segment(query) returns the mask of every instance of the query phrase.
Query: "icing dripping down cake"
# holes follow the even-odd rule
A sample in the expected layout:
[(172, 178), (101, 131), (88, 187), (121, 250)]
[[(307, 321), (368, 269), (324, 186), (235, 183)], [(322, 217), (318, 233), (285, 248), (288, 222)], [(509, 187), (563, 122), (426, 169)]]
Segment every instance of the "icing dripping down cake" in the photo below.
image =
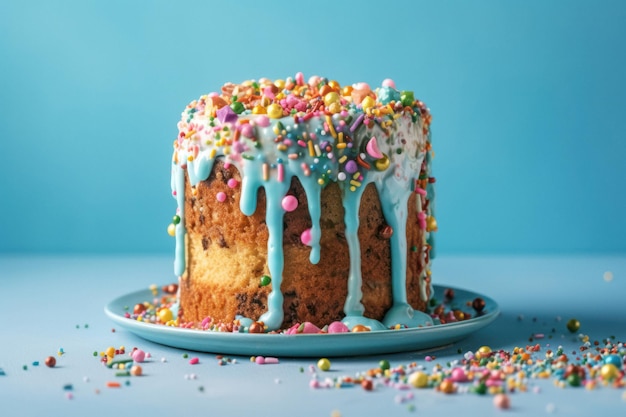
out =
[(374, 90), (364, 82), (342, 87), (338, 82), (313, 75), (307, 82), (301, 72), (284, 80), (263, 80), (224, 84), (220, 92), (207, 94), (190, 103), (183, 112), (172, 158), (172, 191), (178, 207), (169, 231), (175, 238), (175, 272), (179, 279), (179, 324), (240, 322), (249, 325), (254, 322), (267, 332), (309, 322), (319, 327), (342, 320), (348, 330), (358, 325), (372, 330), (433, 324), (424, 311), (432, 291), (430, 265), (434, 252), (433, 233), (437, 227), (434, 215), (434, 179), (431, 175), (430, 112), (410, 91), (399, 91), (389, 78)]

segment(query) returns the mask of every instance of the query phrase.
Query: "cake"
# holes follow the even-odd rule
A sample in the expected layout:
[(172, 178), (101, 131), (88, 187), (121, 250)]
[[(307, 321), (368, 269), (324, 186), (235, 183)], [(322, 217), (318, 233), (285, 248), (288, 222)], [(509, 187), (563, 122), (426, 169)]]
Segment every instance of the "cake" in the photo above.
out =
[(433, 233), (437, 228), (434, 212), (434, 179), (431, 174), (430, 112), (410, 91), (397, 90), (394, 81), (387, 79), (375, 90), (365, 83), (342, 86), (336, 81), (314, 76), (305, 81), (302, 72), (282, 80), (261, 79), (223, 85), (220, 92), (204, 95), (187, 105), (178, 124), (178, 136), (174, 143), (171, 177), (172, 192), (178, 207), (169, 231), (175, 238), (175, 273), (178, 278), (178, 324), (238, 322), (245, 327), (273, 331), (309, 323), (320, 328), (341, 321), (347, 329), (374, 330), (432, 325), (430, 315), (424, 313), (432, 292), (430, 263), (434, 255)]

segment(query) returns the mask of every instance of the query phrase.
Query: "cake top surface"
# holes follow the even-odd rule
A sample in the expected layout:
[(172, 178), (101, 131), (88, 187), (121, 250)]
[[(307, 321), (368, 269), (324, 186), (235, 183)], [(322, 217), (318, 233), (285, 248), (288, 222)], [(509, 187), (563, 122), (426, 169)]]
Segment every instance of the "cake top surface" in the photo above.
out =
[(348, 113), (361, 112), (370, 118), (381, 121), (403, 111), (421, 114), (428, 125), (430, 124), (430, 115), (423, 102), (415, 99), (412, 91), (398, 91), (393, 80), (385, 78), (380, 88), (372, 89), (367, 83), (361, 82), (350, 85), (342, 86), (336, 81), (314, 75), (305, 82), (303, 73), (298, 73), (294, 76), (272, 81), (266, 78), (245, 81), (239, 84), (229, 82), (223, 85), (220, 92), (209, 93), (190, 103), (184, 113), (189, 117), (199, 112), (209, 117), (216, 118), (221, 122), (233, 122), (248, 115), (265, 115), (270, 118), (277, 119), (290, 116), (305, 117), (340, 114), (347, 115)]

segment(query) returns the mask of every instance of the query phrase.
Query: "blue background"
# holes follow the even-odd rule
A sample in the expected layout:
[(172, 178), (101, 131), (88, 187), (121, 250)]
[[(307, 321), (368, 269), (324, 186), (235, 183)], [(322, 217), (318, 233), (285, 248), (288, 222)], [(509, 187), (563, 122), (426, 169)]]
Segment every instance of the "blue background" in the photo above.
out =
[(345, 2), (321, 0), (311, 3), (284, 1), (261, 2), (17, 1), (0, 2), (0, 220), (0, 252), (173, 253), (174, 241), (165, 231), (176, 208), (170, 193), (170, 159), (177, 121), (186, 104), (204, 93), (216, 90), (225, 82), (264, 77), (283, 78), (302, 70), (307, 78), (317, 73), (348, 85), (362, 80), (377, 87), (384, 78), (393, 78), (400, 89), (411, 89), (433, 112), (434, 173), (437, 178), (438, 249), (440, 254), (521, 253), (626, 253), (625, 138), (623, 120), (626, 92), (626, 1), (531, 1)]

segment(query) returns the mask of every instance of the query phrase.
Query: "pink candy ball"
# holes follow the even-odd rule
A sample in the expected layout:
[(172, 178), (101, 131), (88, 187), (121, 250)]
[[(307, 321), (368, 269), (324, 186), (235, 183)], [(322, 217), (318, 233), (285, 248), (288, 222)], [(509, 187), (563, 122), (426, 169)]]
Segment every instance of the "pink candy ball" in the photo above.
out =
[(455, 382), (466, 382), (467, 380), (467, 376), (465, 372), (462, 368), (454, 368), (451, 373), (451, 377), (450, 379)]
[(145, 360), (146, 356), (146, 354), (143, 350), (139, 349), (137, 349), (132, 352), (131, 356), (134, 362), (141, 363)]
[(254, 129), (252, 125), (248, 123), (241, 125), (241, 133), (244, 137), (251, 138), (253, 137), (254, 133)]
[(395, 82), (391, 79), (387, 78), (388, 79), (383, 80), (382, 85), (384, 87), (396, 88)]
[(494, 396), (493, 402), (494, 406), (501, 409), (509, 409), (511, 405), (510, 404), (510, 398), (505, 394), (498, 394)]
[(227, 183), (228, 187), (232, 189), (233, 188), (237, 187), (238, 183), (238, 181), (236, 179), (232, 178), (230, 179), (229, 179)]
[(269, 126), (270, 121), (268, 116), (263, 115), (259, 115), (255, 120), (256, 125), (261, 127), (265, 127)]
[(339, 321), (335, 321), (329, 325), (327, 329), (328, 333), (341, 333), (350, 332), (350, 330), (343, 322)]
[(224, 192), (219, 192), (216, 194), (216, 198), (219, 202), (223, 202), (226, 201), (227, 196), (226, 195)]
[(298, 206), (298, 202), (297, 198), (291, 195), (288, 195), (283, 198), (282, 202), (282, 206), (285, 211), (290, 212), (294, 211)]
[(310, 246), (310, 244), (312, 240), (311, 233), (311, 229), (305, 229), (301, 234), (301, 242), (305, 245)]

